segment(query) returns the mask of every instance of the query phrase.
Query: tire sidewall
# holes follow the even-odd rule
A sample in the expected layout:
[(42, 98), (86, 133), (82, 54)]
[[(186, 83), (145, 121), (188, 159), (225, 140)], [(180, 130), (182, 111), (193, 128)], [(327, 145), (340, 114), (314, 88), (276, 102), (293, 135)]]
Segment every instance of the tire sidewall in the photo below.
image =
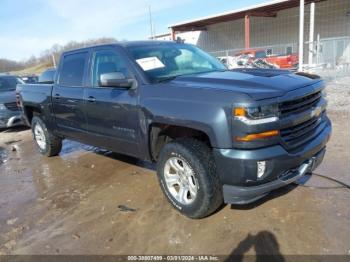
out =
[[(208, 189), (207, 186), (209, 182), (207, 178), (205, 173), (206, 171), (201, 164), (199, 159), (198, 159), (193, 155), (183, 146), (181, 144), (169, 143), (163, 148), (157, 163), (157, 173), (160, 185), (164, 193), (171, 204), (178, 210), (182, 213), (188, 216), (192, 216), (205, 205), (208, 200), (206, 194)], [(166, 185), (164, 174), (164, 167), (167, 160), (172, 157), (176, 157), (187, 163), (192, 170), (197, 184), (197, 195), (194, 201), (187, 205), (182, 204), (175, 199), (169, 191)]]
[[(33, 139), (35, 142), (35, 143), (41, 154), (46, 155), (48, 154), (49, 150), (49, 135), (46, 126), (42, 120), (39, 117), (35, 116), (34, 116), (32, 120), (32, 124), (31, 125), (32, 129)], [(36, 140), (35, 133), (34, 134), (35, 127), (36, 125), (40, 125), (44, 133), (45, 139), (45, 149), (42, 149), (38, 144)]]

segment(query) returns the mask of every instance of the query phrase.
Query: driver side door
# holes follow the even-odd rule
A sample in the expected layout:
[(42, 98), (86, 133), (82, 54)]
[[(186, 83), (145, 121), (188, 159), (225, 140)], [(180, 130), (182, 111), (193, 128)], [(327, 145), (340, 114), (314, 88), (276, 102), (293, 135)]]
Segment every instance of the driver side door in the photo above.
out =
[(138, 141), (139, 135), (139, 122), (137, 98), (138, 96), (138, 89), (133, 89), (121, 87), (111, 87), (101, 86), (100, 79), (102, 74), (117, 72), (123, 73), (126, 76), (130, 76), (130, 70), (124, 57), (115, 48), (109, 49), (95, 49), (93, 53), (91, 63), (92, 69), (90, 73), (90, 86), (86, 88), (84, 93), (87, 124), (89, 134), (94, 138), (94, 144), (112, 151), (134, 156), (139, 156), (139, 145)]

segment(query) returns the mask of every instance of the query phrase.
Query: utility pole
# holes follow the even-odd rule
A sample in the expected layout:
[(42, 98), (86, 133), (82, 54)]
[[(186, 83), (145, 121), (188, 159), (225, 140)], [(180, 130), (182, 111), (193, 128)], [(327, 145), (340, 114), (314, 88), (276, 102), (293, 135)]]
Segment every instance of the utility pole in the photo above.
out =
[(303, 71), (303, 67), (304, 45), (304, 4), (305, 4), (304, 0), (300, 0), (299, 20), (299, 62), (298, 71)]
[(150, 31), (151, 38), (153, 41), (154, 37), (153, 23), (152, 16), (151, 5), (149, 5), (149, 15)]
[(309, 68), (313, 63), (313, 59), (315, 47), (314, 42), (314, 26), (315, 8), (315, 4), (313, 1), (310, 6), (310, 22), (309, 39), (309, 56), (308, 60)]
[(52, 59), (54, 68), (56, 68), (56, 62), (54, 54), (50, 55), (52, 56)]

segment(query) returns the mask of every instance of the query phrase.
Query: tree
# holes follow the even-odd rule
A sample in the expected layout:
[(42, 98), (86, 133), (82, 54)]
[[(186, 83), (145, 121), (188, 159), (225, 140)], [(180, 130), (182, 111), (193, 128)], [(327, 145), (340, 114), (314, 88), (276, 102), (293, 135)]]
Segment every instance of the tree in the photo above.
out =
[(0, 59), (0, 73), (5, 72), (16, 71), (41, 64), (53, 64), (53, 55), (57, 64), (60, 56), (63, 52), (74, 49), (98, 44), (113, 43), (118, 41), (114, 38), (102, 37), (103, 38), (91, 39), (80, 42), (75, 41), (71, 41), (64, 45), (55, 44), (50, 48), (41, 52), (41, 53), (37, 58), (33, 55), (28, 59), (22, 62), (19, 62), (7, 59)]

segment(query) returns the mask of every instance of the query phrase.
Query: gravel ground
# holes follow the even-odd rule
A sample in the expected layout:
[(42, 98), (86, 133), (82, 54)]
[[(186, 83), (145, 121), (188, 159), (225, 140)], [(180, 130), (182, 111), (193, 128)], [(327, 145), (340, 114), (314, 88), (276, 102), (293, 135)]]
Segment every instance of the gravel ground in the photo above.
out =
[(343, 111), (350, 112), (350, 105), (349, 101), (350, 93), (350, 76), (346, 76), (348, 77), (343, 77), (337, 78), (327, 81), (327, 90), (328, 110), (333, 111)]
[[(304, 186), (292, 185), (272, 193), (267, 197), (251, 205), (243, 206), (223, 206), (221, 210), (205, 219), (193, 220), (186, 218), (170, 207), (161, 192), (153, 166), (135, 159), (99, 150), (92, 147), (65, 140), (63, 150), (59, 156), (51, 158), (42, 157), (33, 143), (30, 130), (13, 130), (0, 134), (0, 254), (58, 254), (62, 255), (93, 254), (105, 255), (156, 254), (198, 255), (203, 254), (221, 255), (262, 254), (277, 254), (281, 261), (288, 261), (288, 255), (310, 254), (308, 255), (350, 254), (350, 210), (349, 205), (350, 191), (340, 184), (318, 176), (312, 176)], [(343, 112), (328, 112), (335, 128), (324, 161), (315, 173), (349, 184), (350, 153), (348, 149), (350, 145), (349, 132), (350, 128), (349, 113)]]

